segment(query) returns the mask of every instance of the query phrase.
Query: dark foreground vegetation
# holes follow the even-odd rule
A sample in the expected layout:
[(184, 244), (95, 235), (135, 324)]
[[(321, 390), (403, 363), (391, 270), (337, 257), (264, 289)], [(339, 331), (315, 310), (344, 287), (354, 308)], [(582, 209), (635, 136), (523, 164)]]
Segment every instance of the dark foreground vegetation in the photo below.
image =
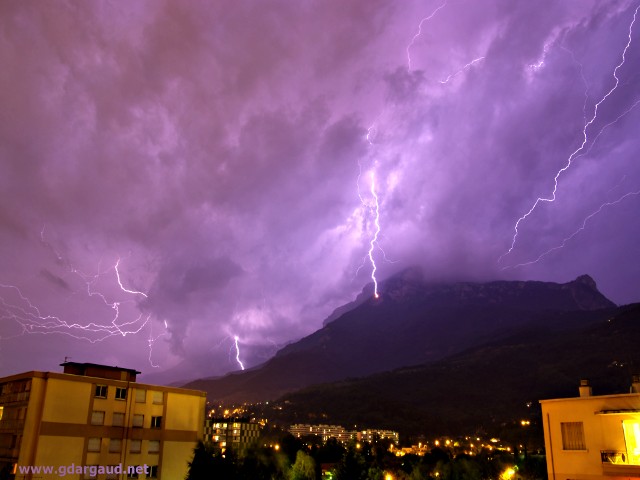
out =
[(414, 480), (427, 479), (460, 480), (511, 479), (531, 480), (546, 479), (546, 466), (544, 457), (496, 451), (470, 455), (443, 448), (433, 448), (423, 456), (411, 455), (397, 456), (392, 452), (388, 440), (371, 443), (353, 441), (345, 446), (333, 438), (324, 443), (306, 442), (283, 432), (269, 431), (264, 434), (258, 442), (239, 451), (228, 450), (223, 454), (219, 448), (201, 443), (195, 448), (193, 460), (189, 464), (188, 480), (232, 479), (247, 480), (307, 480), (326, 479), (349, 480)]

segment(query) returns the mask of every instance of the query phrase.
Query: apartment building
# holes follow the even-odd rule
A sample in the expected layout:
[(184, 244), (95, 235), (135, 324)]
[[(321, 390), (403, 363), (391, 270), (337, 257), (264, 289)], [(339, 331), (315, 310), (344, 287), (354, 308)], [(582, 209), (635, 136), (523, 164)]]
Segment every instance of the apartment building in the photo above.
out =
[[(102, 473), (96, 467), (70, 477), (85, 479), (119, 479), (130, 478), (171, 480), (184, 478), (196, 443), (202, 436), (206, 398), (205, 392), (138, 383), (135, 378), (140, 372), (130, 369), (86, 363), (65, 362), (63, 373), (33, 371), (0, 378), (0, 471), (10, 471), (13, 479), (43, 478), (39, 475), (25, 472), (25, 466), (83, 467), (104, 466)], [(126, 474), (128, 466), (141, 466), (137, 473)], [(119, 473), (118, 464), (124, 467), (124, 473)]]
[(587, 380), (581, 380), (579, 388), (579, 397), (557, 399), (541, 400), (548, 474), (550, 480), (609, 480), (640, 479), (640, 377), (635, 376), (629, 393), (613, 395), (593, 395), (592, 389)]
[(239, 453), (247, 447), (256, 442), (260, 435), (260, 424), (253, 422), (246, 418), (207, 418), (205, 422), (204, 431), (204, 439), (205, 443), (210, 443), (221, 449), (223, 453), (228, 447)]
[(300, 424), (294, 424), (289, 427), (289, 432), (294, 436), (298, 438), (311, 435), (321, 437), (323, 442), (325, 442), (330, 438), (334, 438), (342, 442), (346, 442), (350, 439), (354, 439), (355, 437), (354, 432), (349, 431), (339, 425), (330, 425), (322, 424), (318, 425)]
[(321, 437), (325, 443), (329, 438), (334, 438), (343, 443), (353, 440), (368, 442), (372, 442), (378, 440), (389, 439), (396, 443), (400, 440), (398, 432), (387, 430), (370, 429), (362, 430), (347, 430), (343, 427), (339, 425), (328, 425), (322, 424), (318, 425), (300, 424), (294, 424), (289, 427), (289, 432), (293, 435), (298, 438), (311, 435)]

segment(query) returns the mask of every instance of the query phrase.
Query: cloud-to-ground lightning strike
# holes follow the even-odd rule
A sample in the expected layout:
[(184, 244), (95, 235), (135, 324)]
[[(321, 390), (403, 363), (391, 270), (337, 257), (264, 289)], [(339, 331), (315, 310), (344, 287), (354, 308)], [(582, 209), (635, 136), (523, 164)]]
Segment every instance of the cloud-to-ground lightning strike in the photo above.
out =
[(379, 299), (378, 289), (378, 285), (376, 277), (377, 266), (373, 257), (373, 252), (377, 244), (381, 228), (379, 220), (380, 220), (379, 201), (375, 186), (375, 173), (372, 171), (370, 175), (371, 179), (370, 190), (372, 196), (374, 200), (374, 210), (375, 214), (374, 218), (375, 230), (374, 234), (370, 241), (370, 247), (368, 252), (368, 256), (372, 266), (371, 278), (372, 278), (374, 285), (374, 297)]
[[(372, 195), (374, 201), (373, 205), (363, 197), (360, 187), (360, 181), (362, 177), (362, 164), (358, 161), (359, 170), (356, 182), (356, 186), (358, 197), (363, 207), (369, 210), (375, 214), (376, 231), (370, 240), (368, 252), (363, 258), (362, 263), (356, 271), (356, 276), (368, 260), (372, 267), (371, 278), (374, 285), (374, 297), (379, 298), (376, 274), (377, 268), (373, 255), (373, 251), (376, 247), (380, 248), (377, 241), (380, 230), (379, 219), (379, 204), (377, 195), (373, 183), (369, 187), (369, 191)], [(370, 146), (374, 146), (373, 139), (377, 132), (375, 123), (367, 129), (366, 139)], [(371, 177), (373, 182), (374, 174), (371, 170)]]
[(410, 50), (417, 38), (421, 36), (422, 32), (422, 26), (424, 22), (428, 21), (434, 17), (440, 10), (446, 6), (448, 2), (446, 1), (435, 9), (429, 16), (425, 17), (420, 21), (418, 26), (418, 30), (411, 40), (406, 48), (407, 60), (407, 68), (410, 73), (412, 68), (411, 63), (411, 59)]
[(231, 341), (231, 345), (228, 351), (229, 360), (231, 363), (231, 356), (233, 355), (235, 362), (237, 363), (241, 370), (245, 369), (244, 363), (241, 361), (240, 356), (241, 355), (239, 341), (240, 343), (240, 336), (233, 334), (228, 334), (219, 341), (212, 349), (217, 349), (221, 347), (223, 343), (229, 340)]
[(584, 124), (582, 131), (582, 141), (580, 146), (570, 154), (565, 164), (556, 174), (554, 178), (554, 186), (550, 197), (538, 197), (528, 211), (518, 219), (514, 227), (514, 233), (511, 244), (507, 252), (499, 257), (498, 264), (508, 255), (513, 251), (519, 233), (518, 229), (522, 222), (526, 220), (531, 215), (538, 205), (544, 202), (551, 203), (555, 201), (559, 177), (567, 170), (571, 167), (573, 160), (583, 152), (588, 141), (588, 135), (587, 131), (597, 118), (599, 106), (603, 104), (618, 87), (620, 81), (617, 75), (619, 69), (625, 64), (626, 58), (626, 54), (632, 42), (632, 32), (640, 6), (639, 4), (635, 10), (628, 29), (628, 40), (622, 52), (621, 60), (616, 66), (613, 71), (613, 76), (615, 80), (614, 85), (607, 92), (594, 106), (592, 117)]
[(240, 338), (236, 335), (234, 338), (235, 345), (236, 357), (235, 357), (237, 362), (242, 370), (246, 370), (240, 358), (239, 339)]
[[(362, 165), (358, 161), (359, 171), (357, 182), (357, 192), (362, 205), (370, 209), (373, 215), (375, 230), (369, 241), (369, 248), (362, 265), (358, 268), (358, 272), (368, 258), (372, 268), (371, 277), (374, 287), (374, 298), (379, 298), (378, 283), (376, 275), (377, 269), (374, 256), (374, 250), (379, 249), (383, 254), (386, 260), (386, 255), (379, 244), (379, 237), (381, 232), (380, 217), (380, 203), (378, 194), (376, 188), (375, 170), (371, 170), (370, 177), (369, 192), (372, 198), (372, 205), (365, 200), (360, 189), (360, 180), (362, 176)], [(417, 39), (422, 33), (422, 28), (424, 23), (430, 20), (442, 9), (447, 5), (448, 1), (447, 0), (435, 9), (432, 13), (425, 17), (419, 22), (417, 31), (409, 43), (406, 48), (407, 60), (407, 70), (411, 73), (411, 48)], [(476, 63), (484, 59), (483, 56), (472, 61), (457, 71), (449, 75), (445, 80), (439, 83), (447, 83), (454, 77), (458, 75)], [(374, 146), (373, 139), (377, 133), (377, 128), (375, 123), (367, 129), (366, 139), (370, 146)]]
[(503, 270), (509, 268), (516, 268), (531, 265), (536, 263), (553, 252), (564, 248), (566, 244), (586, 228), (588, 222), (600, 213), (607, 207), (619, 204), (627, 198), (640, 195), (640, 190), (629, 192), (613, 201), (603, 203), (599, 208), (587, 216), (583, 221), (580, 227), (570, 235), (563, 239), (563, 241), (558, 245), (549, 249), (541, 254), (535, 259), (530, 261), (521, 263), (508, 267), (503, 268)]

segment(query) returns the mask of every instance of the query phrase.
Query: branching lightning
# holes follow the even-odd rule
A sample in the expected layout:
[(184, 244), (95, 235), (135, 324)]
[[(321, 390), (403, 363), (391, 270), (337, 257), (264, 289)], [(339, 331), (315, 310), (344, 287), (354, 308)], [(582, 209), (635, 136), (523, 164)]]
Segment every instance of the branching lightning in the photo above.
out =
[[(374, 231), (369, 240), (369, 248), (361, 266), (357, 270), (356, 274), (365, 263), (367, 259), (371, 265), (371, 277), (374, 287), (374, 298), (379, 298), (378, 283), (376, 275), (377, 267), (374, 256), (374, 251), (377, 249), (381, 251), (386, 261), (386, 255), (379, 243), (379, 237), (381, 232), (380, 217), (380, 201), (376, 185), (375, 168), (370, 171), (369, 193), (372, 200), (370, 201), (365, 200), (360, 189), (360, 180), (362, 176), (362, 164), (358, 161), (359, 171), (357, 182), (357, 191), (361, 204), (372, 212), (373, 220), (375, 227)], [(447, 5), (448, 0), (446, 0), (427, 16), (421, 19), (418, 25), (417, 31), (409, 43), (406, 48), (407, 69), (410, 73), (412, 69), (411, 61), (411, 49), (416, 41), (422, 34), (423, 24), (435, 17), (436, 14)], [(462, 73), (476, 63), (484, 59), (484, 57), (479, 57), (467, 64), (457, 71), (451, 74), (444, 80), (439, 83), (447, 84), (451, 79)], [(370, 146), (374, 146), (373, 140), (377, 133), (376, 122), (367, 129), (366, 139)]]
[[(393, 262), (387, 259), (386, 254), (380, 244), (379, 240), (381, 231), (380, 218), (380, 201), (375, 182), (375, 170), (373, 169), (368, 172), (370, 178), (369, 183), (368, 192), (371, 199), (365, 199), (360, 188), (360, 182), (363, 174), (362, 169), (362, 164), (358, 161), (359, 171), (357, 182), (357, 188), (358, 196), (362, 205), (371, 212), (370, 214), (373, 218), (373, 222), (375, 229), (369, 240), (369, 248), (366, 255), (363, 258), (362, 264), (357, 268), (356, 275), (368, 260), (372, 267), (371, 276), (374, 286), (374, 298), (379, 298), (378, 283), (376, 275), (377, 267), (374, 256), (374, 251), (379, 250), (382, 254), (385, 261)], [(374, 146), (373, 139), (377, 133), (377, 129), (374, 123), (367, 131), (366, 139), (370, 146)]]
[[(20, 325), (22, 332), (11, 337), (3, 337), (7, 339), (33, 333), (46, 334), (63, 334), (79, 340), (85, 340), (93, 343), (100, 342), (112, 336), (117, 335), (125, 336), (139, 333), (150, 320), (150, 314), (144, 319), (142, 313), (133, 321), (118, 323), (120, 302), (108, 302), (102, 294), (90, 291), (90, 283), (88, 287), (90, 296), (98, 296), (103, 299), (106, 305), (115, 311), (114, 316), (110, 324), (106, 325), (93, 322), (85, 324), (67, 322), (54, 315), (43, 315), (40, 311), (22, 292), (19, 288), (13, 285), (0, 284), (0, 288), (15, 292), (23, 304), (8, 303), (4, 297), (0, 297), (0, 304), (3, 310), (1, 318), (14, 321)], [(96, 333), (98, 336), (87, 336), (91, 333)], [(87, 334), (80, 334), (80, 330)], [(133, 325), (132, 329), (127, 329)]]
[(627, 52), (632, 42), (632, 32), (640, 6), (640, 4), (635, 10), (628, 29), (628, 40), (622, 52), (621, 60), (613, 70), (614, 84), (599, 101), (595, 104), (591, 118), (584, 124), (582, 131), (582, 141), (580, 146), (570, 154), (565, 164), (556, 174), (554, 178), (554, 186), (550, 197), (538, 197), (528, 211), (518, 219), (514, 227), (514, 233), (511, 244), (507, 252), (499, 257), (498, 264), (508, 255), (512, 252), (515, 246), (521, 223), (527, 219), (532, 214), (539, 204), (544, 202), (551, 203), (555, 201), (559, 177), (572, 166), (572, 161), (582, 153), (589, 140), (587, 130), (594, 123), (598, 116), (598, 109), (613, 93), (617, 88), (620, 82), (618, 75), (618, 70), (625, 64)]
[(620, 203), (630, 197), (640, 195), (640, 190), (629, 192), (617, 199), (618, 200), (603, 203), (599, 208), (587, 216), (583, 221), (580, 227), (570, 235), (563, 239), (563, 241), (558, 245), (549, 249), (541, 254), (535, 259), (530, 261), (521, 263), (508, 267), (503, 268), (503, 270), (510, 268), (514, 268), (526, 266), (534, 264), (555, 251), (562, 249), (566, 244), (585, 229), (589, 220), (601, 213), (606, 208)]
[(105, 306), (114, 312), (109, 323), (90, 322), (86, 323), (74, 322), (69, 322), (55, 315), (49, 315), (43, 314), (38, 306), (28, 298), (18, 286), (5, 284), (0, 284), (0, 319), (12, 321), (19, 326), (19, 332), (14, 335), (2, 336), (3, 340), (14, 338), (29, 334), (39, 334), (43, 335), (60, 334), (82, 341), (93, 343), (101, 342), (111, 337), (118, 336), (124, 337), (139, 334), (145, 327), (149, 326), (149, 337), (147, 341), (149, 349), (149, 362), (152, 367), (159, 367), (152, 362), (152, 349), (154, 344), (160, 337), (167, 335), (168, 325), (164, 321), (165, 331), (154, 336), (151, 315), (141, 313), (124, 322), (121, 313), (121, 301), (108, 299), (106, 295), (95, 289), (98, 280), (113, 269), (118, 287), (124, 293), (148, 298), (147, 293), (130, 289), (124, 286), (119, 269), (121, 261), (119, 257), (113, 266), (104, 271), (99, 268), (97, 274), (89, 275), (84, 273), (65, 262), (60, 254), (44, 240), (44, 227), (41, 233), (41, 241), (45, 246), (53, 251), (58, 262), (63, 263), (69, 271), (81, 279), (85, 286), (87, 296), (91, 298), (98, 298)]

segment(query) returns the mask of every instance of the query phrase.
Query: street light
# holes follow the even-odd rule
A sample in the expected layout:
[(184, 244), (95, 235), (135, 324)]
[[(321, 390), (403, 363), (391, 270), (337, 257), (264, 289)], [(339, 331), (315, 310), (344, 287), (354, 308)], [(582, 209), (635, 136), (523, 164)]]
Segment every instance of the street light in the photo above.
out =
[(501, 480), (508, 480), (512, 479), (516, 472), (513, 468), (508, 468), (501, 474), (500, 479)]

